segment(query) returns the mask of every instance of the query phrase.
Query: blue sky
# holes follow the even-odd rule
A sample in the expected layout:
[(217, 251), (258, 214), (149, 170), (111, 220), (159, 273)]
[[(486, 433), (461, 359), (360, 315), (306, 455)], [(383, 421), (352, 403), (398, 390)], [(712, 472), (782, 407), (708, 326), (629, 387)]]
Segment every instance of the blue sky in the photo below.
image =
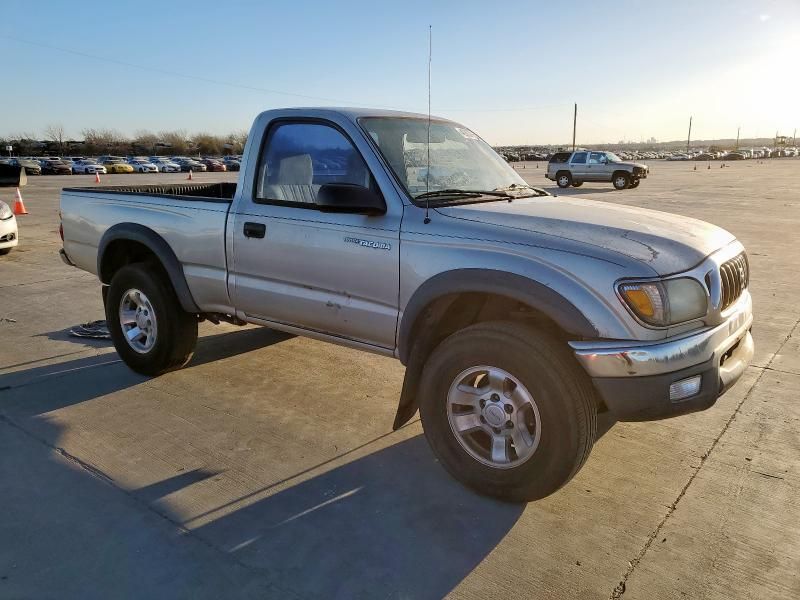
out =
[(140, 129), (222, 133), (246, 128), (259, 111), (280, 106), (359, 105), (426, 111), (428, 24), (433, 26), (433, 113), (461, 121), (495, 144), (566, 142), (571, 136), (572, 102), (579, 103), (578, 143), (678, 139), (685, 137), (689, 114), (694, 116), (693, 138), (733, 137), (741, 124), (743, 137), (790, 134), (800, 121), (800, 66), (800, 1), (630, 2), (626, 1), (458, 2), (283, 2), (183, 0), (85, 3), (70, 1), (0, 0), (0, 53), (3, 57), (3, 90), (0, 105), (0, 134), (39, 133), (50, 123), (62, 123), (70, 137), (79, 138), (83, 128), (112, 128), (129, 135)]

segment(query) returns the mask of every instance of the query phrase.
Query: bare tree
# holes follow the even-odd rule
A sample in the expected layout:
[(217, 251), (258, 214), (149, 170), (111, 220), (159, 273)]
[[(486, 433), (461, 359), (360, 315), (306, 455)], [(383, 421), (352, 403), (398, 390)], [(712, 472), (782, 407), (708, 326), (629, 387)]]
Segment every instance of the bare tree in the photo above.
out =
[(175, 131), (162, 131), (158, 134), (160, 141), (167, 144), (175, 155), (181, 155), (186, 153), (190, 147), (190, 143), (187, 142), (188, 138), (188, 133), (184, 130), (179, 130)]
[(192, 140), (199, 153), (205, 155), (219, 155), (223, 147), (224, 141), (218, 136), (206, 133), (199, 133), (193, 136)]
[(232, 146), (233, 152), (231, 153), (238, 154), (243, 153), (245, 144), (246, 144), (248, 136), (248, 130), (240, 130), (235, 132), (234, 132), (228, 136), (229, 142)]
[(116, 131), (111, 129), (96, 129), (90, 128), (82, 131), (85, 147), (87, 153), (102, 153), (106, 154), (118, 151), (121, 146), (129, 142), (123, 135)]
[(50, 124), (45, 128), (44, 132), (47, 139), (57, 144), (59, 148), (59, 154), (63, 156), (64, 148), (64, 140), (65, 134), (63, 125), (59, 124)]

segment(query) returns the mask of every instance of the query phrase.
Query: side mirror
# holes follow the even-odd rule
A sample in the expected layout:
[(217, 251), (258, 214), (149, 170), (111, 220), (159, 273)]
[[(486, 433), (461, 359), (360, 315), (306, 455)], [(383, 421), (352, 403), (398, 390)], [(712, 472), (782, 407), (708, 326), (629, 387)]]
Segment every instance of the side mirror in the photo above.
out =
[(384, 199), (374, 191), (360, 185), (345, 183), (329, 183), (321, 186), (316, 197), (315, 204), (321, 212), (350, 213), (372, 215), (381, 215), (386, 213), (386, 205)]

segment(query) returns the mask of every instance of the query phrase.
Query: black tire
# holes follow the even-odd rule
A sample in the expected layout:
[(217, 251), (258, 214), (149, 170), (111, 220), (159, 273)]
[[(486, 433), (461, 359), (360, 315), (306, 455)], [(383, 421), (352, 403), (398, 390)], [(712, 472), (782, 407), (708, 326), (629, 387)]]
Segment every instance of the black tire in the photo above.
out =
[(2, 256), (6, 255), (10, 253), (12, 249), (12, 247), (7, 247), (9, 248), (0, 249), (0, 256)]
[(612, 183), (615, 189), (619, 190), (623, 190), (629, 187), (631, 182), (630, 174), (623, 172), (617, 172), (613, 174)]
[(566, 171), (556, 173), (556, 182), (559, 188), (569, 188), (572, 184), (572, 177), (570, 172)]
[[(191, 358), (196, 344), (198, 332), (198, 323), (195, 315), (184, 312), (166, 275), (157, 267), (142, 263), (135, 263), (121, 268), (113, 277), (109, 287), (105, 304), (107, 325), (116, 349), (122, 359), (132, 370), (145, 375), (156, 376), (184, 366)], [(154, 345), (145, 353), (138, 352), (130, 345), (125, 337), (120, 320), (120, 307), (123, 296), (130, 289), (139, 290), (146, 296), (151, 304), (157, 326)]]
[(638, 187), (641, 181), (639, 178), (632, 180), (629, 187), (632, 189)]
[[(432, 353), (426, 363), (420, 383), (420, 413), (425, 435), (434, 453), (453, 477), (479, 493), (510, 501), (525, 502), (542, 498), (556, 491), (575, 475), (588, 458), (595, 439), (597, 424), (597, 404), (591, 382), (574, 360), (564, 343), (547, 334), (528, 326), (509, 322), (485, 322), (470, 326), (449, 336)], [(451, 385), (460, 374), (477, 364), (500, 368), (516, 377), (527, 389), (534, 399), (539, 411), (541, 432), (538, 444), (530, 457), (517, 466), (498, 468), (480, 462), (466, 451), (451, 427), (447, 414), (447, 398)]]
[(578, 188), (576, 187), (581, 187), (583, 184), (583, 182), (574, 182), (573, 181), (572, 186)]

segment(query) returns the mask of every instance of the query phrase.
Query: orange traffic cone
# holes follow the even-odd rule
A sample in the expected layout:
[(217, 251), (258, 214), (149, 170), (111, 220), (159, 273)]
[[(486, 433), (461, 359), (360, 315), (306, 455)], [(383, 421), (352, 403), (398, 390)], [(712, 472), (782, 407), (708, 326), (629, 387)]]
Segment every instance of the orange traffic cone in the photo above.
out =
[(193, 178), (193, 171), (190, 169), (188, 173), (187, 181), (188, 180), (190, 180), (190, 182)]
[(19, 216), (20, 215), (25, 215), (29, 214), (25, 207), (19, 188), (16, 188), (16, 198), (14, 208), (14, 214)]
[(101, 183), (101, 181), (99, 171), (96, 171), (95, 174), (95, 183)]

